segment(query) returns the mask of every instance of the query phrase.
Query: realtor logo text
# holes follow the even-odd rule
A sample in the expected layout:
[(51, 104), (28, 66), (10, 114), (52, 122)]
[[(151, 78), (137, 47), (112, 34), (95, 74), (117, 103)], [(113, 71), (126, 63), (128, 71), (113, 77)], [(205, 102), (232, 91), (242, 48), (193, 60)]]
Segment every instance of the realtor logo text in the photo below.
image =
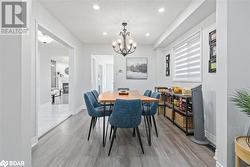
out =
[(10, 161), (2, 160), (0, 163), (0, 167), (24, 167), (24, 161)]
[(27, 22), (27, 2), (23, 1), (2, 1), (1, 4), (1, 34), (10, 35), (18, 35), (27, 33), (28, 29)]

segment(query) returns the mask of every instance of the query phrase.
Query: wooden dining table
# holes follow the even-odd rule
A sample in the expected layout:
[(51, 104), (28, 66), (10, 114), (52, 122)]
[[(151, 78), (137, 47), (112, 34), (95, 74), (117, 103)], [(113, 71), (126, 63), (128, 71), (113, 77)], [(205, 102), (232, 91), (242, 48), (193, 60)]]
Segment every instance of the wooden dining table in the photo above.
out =
[[(123, 99), (128, 100), (139, 99), (145, 104), (149, 104), (153, 102), (159, 102), (159, 99), (154, 98), (146, 96), (141, 95), (139, 92), (140, 91), (129, 91), (128, 95), (119, 95), (119, 92), (107, 91), (108, 92), (101, 93), (98, 98), (99, 103), (101, 103), (104, 107), (104, 113), (107, 112), (107, 106), (114, 104), (117, 99)], [(148, 127), (146, 127), (146, 129), (148, 140), (149, 145), (151, 145), (151, 127), (148, 123)], [(105, 147), (106, 143), (106, 138), (107, 134), (105, 132), (105, 118), (104, 116), (103, 125), (103, 147)], [(144, 105), (147, 107), (147, 111), (145, 112), (150, 112), (150, 105)], [(148, 119), (147, 121), (149, 124), (149, 117), (146, 118)]]

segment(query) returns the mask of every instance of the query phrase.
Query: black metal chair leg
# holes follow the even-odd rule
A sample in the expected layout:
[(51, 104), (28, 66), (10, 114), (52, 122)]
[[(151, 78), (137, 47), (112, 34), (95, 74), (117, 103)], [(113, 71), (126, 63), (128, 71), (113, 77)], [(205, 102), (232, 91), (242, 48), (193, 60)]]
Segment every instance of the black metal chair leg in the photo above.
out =
[[(108, 126), (109, 122), (107, 122), (106, 129), (105, 140), (106, 142), (108, 130)], [(109, 119), (108, 118), (108, 120), (109, 120)]]
[(97, 117), (94, 117), (92, 128), (94, 129), (96, 125), (97, 121)]
[(143, 155), (144, 153), (144, 151), (141, 139), (139, 129), (138, 127), (136, 128), (137, 134), (139, 141), (142, 151)]
[(150, 116), (146, 116), (147, 123), (148, 127), (148, 143), (150, 147), (151, 145), (151, 128), (150, 121), (149, 120)]
[(93, 118), (92, 116), (91, 121), (89, 129), (88, 138), (87, 140), (89, 141), (89, 139), (91, 132), (92, 127), (94, 120), (94, 116)]
[(136, 136), (135, 129), (134, 127), (133, 129), (133, 137), (135, 137)]
[(155, 129), (156, 135), (158, 138), (158, 132), (155, 119), (154, 115), (152, 116)]
[(114, 128), (113, 136), (112, 137), (111, 144), (109, 149), (108, 156), (110, 156), (111, 151), (114, 140), (116, 134), (117, 128)]
[(150, 115), (149, 118), (150, 127), (152, 127), (152, 121)]
[(111, 126), (109, 139), (111, 139), (112, 132), (113, 130), (113, 126)]
[(148, 133), (146, 120), (146, 116), (144, 116), (144, 120), (146, 133), (147, 139), (148, 137)]

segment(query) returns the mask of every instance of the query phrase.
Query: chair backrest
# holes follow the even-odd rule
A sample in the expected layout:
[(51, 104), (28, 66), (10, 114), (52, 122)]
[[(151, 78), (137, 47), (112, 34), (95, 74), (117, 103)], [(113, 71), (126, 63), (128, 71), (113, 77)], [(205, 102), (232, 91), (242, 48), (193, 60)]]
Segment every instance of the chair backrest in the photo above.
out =
[(86, 92), (88, 93), (84, 93), (84, 98), (88, 113), (90, 116), (94, 116), (96, 111), (95, 108), (96, 107), (100, 106), (98, 105), (100, 104), (96, 104), (96, 101), (92, 93), (93, 92)]
[(118, 91), (123, 90), (129, 91), (131, 89), (127, 88), (118, 88)]
[[(156, 114), (158, 106), (158, 102), (152, 102), (150, 105), (150, 112), (152, 115)], [(160, 99), (160, 93), (158, 92), (152, 92), (151, 95), (152, 98)]]
[(91, 91), (95, 98), (98, 103), (98, 100), (99, 94), (97, 90), (93, 90)]
[(152, 92), (151, 90), (147, 90), (144, 92), (144, 96), (146, 96), (150, 97)]
[(138, 127), (141, 122), (142, 104), (142, 103), (140, 99), (130, 100), (117, 99), (114, 105), (114, 108), (109, 120), (111, 125), (118, 128), (133, 128)]

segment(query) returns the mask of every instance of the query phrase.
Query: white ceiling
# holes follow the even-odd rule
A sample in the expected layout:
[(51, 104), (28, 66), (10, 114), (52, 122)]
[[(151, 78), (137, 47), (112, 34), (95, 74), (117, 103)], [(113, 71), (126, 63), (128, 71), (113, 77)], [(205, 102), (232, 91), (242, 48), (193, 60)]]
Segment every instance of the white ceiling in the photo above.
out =
[[(118, 35), (122, 28), (121, 23), (125, 21), (128, 22), (128, 31), (130, 31), (132, 36), (138, 44), (154, 44), (161, 35), (189, 4), (192, 0), (97, 0), (40, 0), (41, 4), (45, 6), (49, 10), (51, 14), (58, 18), (70, 31), (84, 43), (111, 44), (113, 40), (118, 39)], [(98, 3), (101, 9), (97, 11), (93, 10), (92, 6), (94, 3)], [(165, 13), (158, 13), (158, 8), (165, 7)], [(108, 33), (107, 37), (102, 35), (104, 31)], [(148, 33), (152, 34), (148, 37), (144, 35)]]

